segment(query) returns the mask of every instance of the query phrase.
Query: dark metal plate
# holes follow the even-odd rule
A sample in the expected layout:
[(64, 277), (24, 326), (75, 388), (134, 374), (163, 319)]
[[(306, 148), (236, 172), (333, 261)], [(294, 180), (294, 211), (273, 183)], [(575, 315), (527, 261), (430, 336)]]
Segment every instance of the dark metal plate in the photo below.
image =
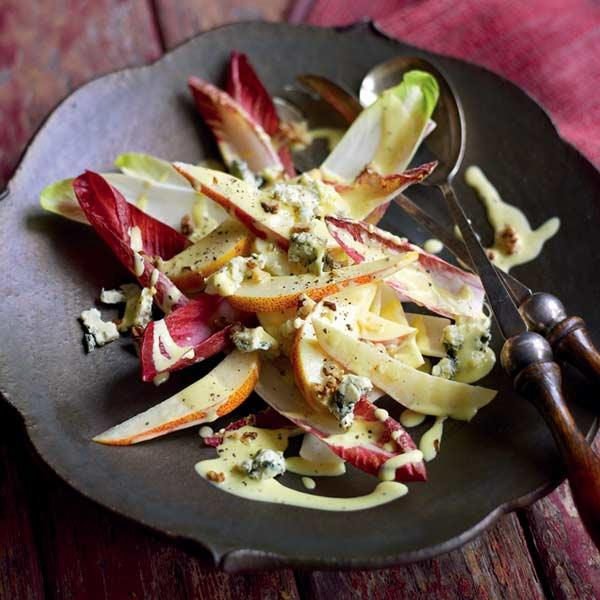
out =
[[(400, 53), (422, 54), (446, 72), (463, 100), (468, 130), (465, 164), (480, 164), (508, 201), (523, 207), (535, 225), (554, 214), (563, 220), (559, 236), (550, 242), (539, 260), (514, 272), (532, 287), (559, 295), (571, 314), (584, 314), (592, 332), (600, 332), (600, 282), (593, 263), (600, 224), (600, 173), (559, 137), (544, 111), (514, 85), (479, 67), (423, 52), (383, 37), (367, 24), (343, 31), (254, 23), (223, 27), (189, 41), (153, 65), (110, 74), (83, 87), (61, 104), (36, 136), (0, 205), (0, 265), (2, 276), (0, 314), (0, 385), (7, 398), (22, 414), (34, 446), (53, 469), (76, 489), (103, 505), (168, 534), (195, 541), (209, 549), (216, 563), (230, 570), (289, 565), (323, 567), (379, 567), (427, 558), (454, 548), (480, 533), (503, 513), (529, 503), (551, 489), (562, 477), (552, 439), (534, 409), (512, 392), (510, 382), (497, 370), (486, 383), (502, 390), (498, 398), (469, 424), (450, 422), (445, 431), (442, 455), (429, 466), (430, 483), (411, 485), (411, 493), (402, 500), (365, 512), (336, 514), (241, 500), (213, 488), (194, 475), (193, 463), (214, 451), (202, 448), (195, 428), (130, 448), (110, 448), (91, 443), (91, 436), (167, 396), (199, 372), (183, 373), (159, 389), (140, 383), (137, 360), (127, 339), (85, 356), (76, 315), (95, 302), (100, 288), (119, 284), (125, 277), (115, 260), (90, 229), (43, 212), (38, 205), (38, 194), (46, 184), (89, 168), (106, 171), (120, 151), (144, 151), (175, 160), (197, 161), (214, 152), (213, 144), (196, 116), (185, 85), (190, 73), (218, 82), (232, 48), (248, 53), (270, 91), (277, 93), (299, 73), (315, 71), (356, 90), (362, 76), (374, 64)], [(584, 407), (591, 390), (581, 385), (571, 406), (582, 429), (595, 430), (594, 413)], [(419, 242), (428, 237), (395, 210), (385, 224)], [(321, 489), (350, 494), (365, 489), (365, 477), (353, 471), (350, 481), (330, 482)], [(483, 210), (458, 176), (457, 190), (468, 210), (485, 231)], [(447, 218), (431, 190), (410, 191), (430, 211)]]

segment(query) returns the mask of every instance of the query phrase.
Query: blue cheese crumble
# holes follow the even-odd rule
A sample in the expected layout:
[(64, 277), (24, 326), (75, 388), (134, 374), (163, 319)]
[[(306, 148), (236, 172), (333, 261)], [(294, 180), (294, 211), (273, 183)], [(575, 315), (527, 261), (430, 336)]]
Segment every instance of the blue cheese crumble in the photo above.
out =
[(118, 323), (117, 327), (119, 332), (125, 332), (134, 327), (140, 327), (145, 328), (152, 319), (153, 298), (156, 291), (153, 287), (146, 287), (142, 288), (136, 284), (130, 283), (122, 285), (118, 290), (108, 290), (102, 289), (100, 297), (100, 301), (105, 304), (114, 304), (125, 303), (125, 308), (123, 317)]
[(240, 465), (240, 469), (247, 474), (248, 477), (255, 480), (264, 480), (269, 479), (284, 473), (286, 469), (284, 456), (282, 452), (269, 449), (262, 449), (257, 453), (253, 459), (246, 459)]
[(263, 281), (270, 278), (270, 274), (264, 271), (265, 263), (264, 259), (258, 255), (254, 254), (248, 257), (235, 257), (220, 269), (209, 276), (206, 280), (205, 292), (211, 294), (217, 294), (224, 297), (233, 295), (245, 280), (250, 279), (257, 282)]
[(102, 346), (119, 338), (119, 332), (115, 323), (111, 321), (103, 321), (100, 311), (94, 308), (81, 312), (80, 319), (86, 331), (84, 339), (88, 353), (94, 350), (96, 346)]
[(275, 338), (265, 331), (262, 325), (254, 328), (239, 327), (234, 330), (231, 336), (232, 341), (238, 350), (245, 353), (259, 350), (264, 351), (273, 356), (277, 354), (278, 348), (278, 343)]
[(341, 378), (339, 385), (332, 395), (329, 405), (331, 411), (339, 421), (342, 428), (349, 429), (354, 421), (354, 407), (361, 397), (369, 392), (374, 388), (369, 378), (352, 374), (344, 374)]
[(442, 341), (447, 353), (447, 357), (441, 359), (432, 369), (432, 375), (468, 383), (481, 379), (492, 369), (495, 363), (495, 354), (489, 346), (491, 338), (490, 330), (491, 324), (491, 318), (485, 315), (479, 318), (474, 318), (458, 316), (455, 323), (444, 328), (442, 336)]
[(290, 262), (298, 263), (304, 266), (308, 271), (318, 275), (323, 272), (324, 259), (326, 250), (326, 241), (310, 231), (300, 231), (291, 234), (288, 252), (288, 258)]

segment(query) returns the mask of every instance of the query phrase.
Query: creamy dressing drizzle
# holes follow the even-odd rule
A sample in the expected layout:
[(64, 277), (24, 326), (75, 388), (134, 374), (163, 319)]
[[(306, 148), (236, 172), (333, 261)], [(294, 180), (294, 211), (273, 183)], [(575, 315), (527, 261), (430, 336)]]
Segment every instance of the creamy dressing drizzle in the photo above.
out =
[(374, 415), (376, 419), (382, 422), (384, 422), (389, 418), (389, 414), (388, 411), (382, 408), (378, 408), (374, 411)]
[(164, 383), (168, 380), (170, 376), (170, 372), (162, 372), (158, 374), (153, 378), (153, 382), (155, 386), (159, 386)]
[(396, 470), (408, 464), (417, 463), (423, 459), (423, 455), (421, 451), (416, 449), (402, 454), (396, 455), (388, 459), (379, 469), (378, 476), (380, 480), (390, 482), (394, 480), (396, 476)]
[(345, 130), (336, 128), (318, 128), (307, 131), (308, 144), (317, 139), (325, 139), (330, 153), (333, 150), (339, 142), (345, 133)]
[(199, 433), (200, 437), (204, 438), (206, 437), (210, 437), (214, 435), (214, 433), (213, 429), (209, 426), (204, 426), (200, 427)]
[(400, 415), (399, 420), (402, 426), (408, 428), (415, 427), (423, 423), (426, 418), (426, 415), (417, 412), (410, 409), (404, 409)]
[(182, 295), (180, 290), (174, 286), (170, 286), (168, 293), (164, 296), (163, 301), (163, 308), (165, 313), (169, 314), (172, 310), (173, 306), (180, 300)]
[(141, 252), (143, 249), (143, 242), (140, 228), (138, 226), (134, 226), (129, 229), (130, 242), (130, 246), (134, 252)]
[(343, 461), (327, 463), (323, 462), (311, 462), (299, 456), (286, 458), (286, 467), (287, 471), (300, 475), (309, 476), (326, 476), (330, 477), (342, 475), (346, 473), (346, 467)]
[(419, 443), (419, 448), (425, 461), (430, 461), (437, 457), (440, 446), (443, 433), (443, 425), (446, 418), (444, 415), (436, 418), (433, 426), (426, 432), (422, 436)]
[[(503, 201), (495, 187), (489, 181), (478, 166), (470, 166), (465, 173), (465, 180), (468, 185), (475, 189), (486, 208), (488, 219), (494, 230), (495, 236), (495, 243), (489, 250), (493, 253), (492, 260), (497, 266), (507, 272), (513, 267), (533, 260), (541, 253), (544, 243), (554, 236), (558, 231), (560, 226), (560, 220), (556, 217), (548, 220), (537, 229), (533, 231), (525, 214), (518, 208)], [(507, 253), (503, 244), (499, 244), (498, 240), (501, 233), (509, 226), (515, 231), (518, 242), (515, 252), (511, 254)]]
[(282, 452), (286, 449), (289, 437), (296, 434), (297, 430), (283, 429), (269, 430), (246, 426), (234, 431), (225, 432), (222, 444), (217, 449), (219, 457), (198, 462), (195, 467), (198, 474), (216, 487), (234, 495), (252, 500), (291, 505), (307, 508), (330, 511), (349, 511), (362, 510), (385, 504), (405, 495), (408, 490), (406, 485), (392, 481), (384, 481), (378, 484), (371, 493), (363, 496), (344, 498), (329, 497), (294, 490), (283, 485), (276, 479), (252, 480), (237, 467), (244, 459), (253, 458), (260, 449), (268, 448)]
[(138, 252), (133, 252), (134, 260), (134, 272), (137, 277), (139, 277), (143, 275), (145, 269), (145, 265), (144, 261), (142, 257)]
[(301, 480), (303, 484), (306, 489), (312, 490), (316, 488), (316, 483), (313, 478), (307, 477), (302, 477)]
[(194, 355), (194, 351), (193, 347), (179, 346), (172, 338), (164, 319), (154, 322), (154, 332), (152, 352), (152, 358), (156, 369), (159, 375), (166, 371), (181, 359), (186, 358), (193, 359)]
[(159, 277), (159, 270), (155, 268), (152, 272), (150, 279), (150, 284), (153, 288), (155, 286), (158, 281)]
[(424, 250), (429, 253), (433, 254), (437, 254), (441, 252), (444, 248), (443, 244), (440, 240), (433, 238), (426, 240), (423, 246)]

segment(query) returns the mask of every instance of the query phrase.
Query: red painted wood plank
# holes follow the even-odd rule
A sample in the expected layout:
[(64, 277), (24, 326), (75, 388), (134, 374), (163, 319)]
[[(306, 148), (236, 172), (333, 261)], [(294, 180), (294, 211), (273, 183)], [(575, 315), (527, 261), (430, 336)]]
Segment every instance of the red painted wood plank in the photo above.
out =
[(29, 498), (22, 479), (22, 472), (29, 468), (29, 457), (25, 445), (24, 435), (20, 418), (9, 406), (3, 402), (0, 406), (0, 598), (25, 598), (33, 600), (42, 599), (44, 595), (43, 578), (39, 562), (38, 552), (36, 547), (29, 503)]
[(198, 33), (230, 22), (254, 20), (280, 21), (285, 19), (295, 0), (204, 0), (200, 2), (196, 0), (179, 0), (175, 2), (168, 0), (156, 0), (157, 16), (167, 48), (171, 48)]
[[(593, 600), (600, 597), (600, 555), (585, 532), (578, 516), (567, 484), (563, 484), (553, 494), (538, 502), (524, 512), (539, 557), (539, 561), (549, 589), (556, 600), (586, 599)], [(596, 438), (594, 445), (596, 452), (600, 452), (600, 438)]]
[(44, 0), (44, 2), (19, 0), (1, 0), (0, 5), (0, 130), (0, 189), (11, 175), (27, 142), (54, 105), (82, 83), (100, 74), (130, 65), (146, 63), (159, 57), (161, 48), (147, 0), (95, 0), (91, 3), (77, 0)]
[(33, 507), (40, 556), (49, 597), (58, 599), (94, 597), (99, 599), (142, 598), (173, 600), (189, 598), (209, 598), (217, 600), (232, 598), (280, 598), (282, 592), (291, 600), (299, 598), (292, 571), (265, 573), (252, 576), (227, 574), (214, 570), (200, 549), (187, 549), (124, 518), (118, 516), (82, 497), (57, 478), (40, 460), (31, 469), (26, 484)]
[(368, 572), (362, 571), (344, 573), (340, 572), (316, 572), (297, 575), (300, 589), (306, 596), (317, 600), (335, 598), (339, 600), (389, 600), (401, 598), (405, 600), (434, 598), (442, 600), (519, 599), (535, 600), (545, 598), (524, 540), (523, 533), (515, 515), (508, 515), (487, 533), (460, 549), (435, 559), (399, 568)]

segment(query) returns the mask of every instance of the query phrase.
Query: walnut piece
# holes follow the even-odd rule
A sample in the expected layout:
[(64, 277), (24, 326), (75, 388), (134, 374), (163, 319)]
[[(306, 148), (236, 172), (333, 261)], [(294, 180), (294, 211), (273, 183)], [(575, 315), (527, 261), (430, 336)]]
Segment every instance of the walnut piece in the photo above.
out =
[(206, 475), (207, 479), (211, 481), (216, 483), (220, 483), (224, 482), (225, 478), (225, 477), (224, 473), (211, 470), (212, 471), (208, 471)]
[(519, 251), (520, 240), (517, 232), (514, 227), (507, 225), (497, 234), (497, 243), (507, 255), (512, 255)]

